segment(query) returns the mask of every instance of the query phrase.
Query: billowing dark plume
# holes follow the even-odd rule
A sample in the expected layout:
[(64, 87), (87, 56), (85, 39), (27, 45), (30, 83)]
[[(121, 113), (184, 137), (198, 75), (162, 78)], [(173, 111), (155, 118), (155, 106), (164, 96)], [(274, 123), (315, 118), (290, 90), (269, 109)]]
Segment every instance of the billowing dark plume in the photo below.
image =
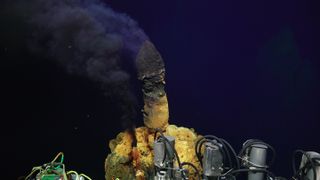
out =
[(29, 0), (23, 2), (17, 3), (15, 7), (19, 13), (24, 12), (23, 16), (26, 22), (30, 27), (31, 34), (28, 38), (28, 45), (30, 52), (42, 55), (57, 62), (63, 66), (69, 73), (85, 77), (102, 84), (107, 96), (115, 97), (117, 104), (122, 112), (124, 120), (132, 119), (135, 115), (134, 95), (130, 90), (129, 83), (130, 75), (121, 68), (123, 54), (129, 55), (133, 60), (143, 42), (148, 39), (144, 32), (138, 27), (137, 23), (125, 14), (117, 13), (104, 4), (97, 1), (87, 0)]

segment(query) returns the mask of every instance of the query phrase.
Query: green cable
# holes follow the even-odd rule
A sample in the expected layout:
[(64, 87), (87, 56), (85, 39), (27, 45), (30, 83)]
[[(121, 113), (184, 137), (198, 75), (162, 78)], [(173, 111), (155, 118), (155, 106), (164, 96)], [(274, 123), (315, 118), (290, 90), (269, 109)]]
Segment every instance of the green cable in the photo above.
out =
[[(60, 156), (61, 156), (60, 161), (61, 164), (63, 164), (64, 158), (64, 153), (63, 152), (59, 152), (51, 162), (53, 164), (59, 157)], [(53, 169), (56, 169), (61, 168), (61, 165), (58, 165), (58, 166)]]
[(60, 163), (63, 163), (64, 159), (64, 154), (62, 154), (61, 157)]

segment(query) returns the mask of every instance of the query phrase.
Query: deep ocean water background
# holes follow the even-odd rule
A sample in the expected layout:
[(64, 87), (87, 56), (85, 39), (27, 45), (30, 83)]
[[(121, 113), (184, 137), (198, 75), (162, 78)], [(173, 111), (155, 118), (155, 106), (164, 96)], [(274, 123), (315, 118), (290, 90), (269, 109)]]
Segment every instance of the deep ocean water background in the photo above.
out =
[[(310, 1), (239, 1), (216, 1), (204, 0), (200, 2), (179, 0), (175, 1), (139, 1), (121, 0), (115, 1), (105, 0), (116, 11), (125, 12), (136, 20), (159, 50), (165, 60), (167, 73), (167, 88), (170, 110), (170, 123), (193, 128), (200, 134), (212, 134), (227, 139), (238, 151), (245, 139), (258, 138), (274, 146), (277, 151), (276, 163), (271, 169), (275, 174), (287, 177), (292, 176), (291, 159), (293, 150), (300, 149), (320, 151), (320, 144), (318, 132), (320, 121), (319, 48), (319, 15), (316, 4)], [(2, 122), (1, 129), (3, 162), (6, 168), (3, 176), (10, 180), (28, 173), (32, 167), (48, 162), (60, 151), (65, 151), (67, 168), (86, 173), (94, 179), (104, 179), (103, 163), (108, 151), (107, 141), (115, 137), (118, 132), (122, 131), (121, 124), (118, 119), (121, 115), (113, 105), (112, 100), (105, 98), (98, 85), (86, 79), (69, 75), (56, 65), (33, 56), (29, 56), (19, 49), (19, 36), (9, 37), (3, 35), (1, 39), (0, 55), (1, 61), (1, 86)], [(142, 100), (139, 93), (139, 84), (135, 84), (138, 99)], [(137, 124), (142, 125), (142, 120), (137, 119)], [(6, 22), (3, 26), (8, 26), (11, 22)]]

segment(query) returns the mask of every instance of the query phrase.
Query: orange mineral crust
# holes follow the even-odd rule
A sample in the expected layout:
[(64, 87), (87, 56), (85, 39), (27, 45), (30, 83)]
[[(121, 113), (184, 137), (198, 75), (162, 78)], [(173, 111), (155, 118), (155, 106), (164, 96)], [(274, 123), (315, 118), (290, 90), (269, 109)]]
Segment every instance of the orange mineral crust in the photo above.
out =
[[(107, 156), (105, 163), (105, 169), (106, 173), (105, 176), (107, 180), (110, 180), (114, 178), (127, 179), (150, 179), (154, 176), (153, 172), (154, 168), (153, 163), (153, 153), (154, 131), (146, 127), (140, 127), (136, 129), (137, 147), (132, 148), (132, 136), (126, 132), (122, 132), (117, 135), (117, 137), (109, 142), (109, 146), (112, 152)], [(189, 162), (195, 165), (199, 169), (201, 169), (198, 161), (195, 154), (194, 149), (195, 143), (200, 136), (195, 133), (193, 129), (182, 127), (178, 127), (174, 125), (168, 125), (163, 134), (175, 137), (175, 147), (181, 161), (182, 162)], [(189, 178), (192, 179), (196, 179), (197, 177), (193, 169), (188, 167), (187, 167), (190, 173)]]

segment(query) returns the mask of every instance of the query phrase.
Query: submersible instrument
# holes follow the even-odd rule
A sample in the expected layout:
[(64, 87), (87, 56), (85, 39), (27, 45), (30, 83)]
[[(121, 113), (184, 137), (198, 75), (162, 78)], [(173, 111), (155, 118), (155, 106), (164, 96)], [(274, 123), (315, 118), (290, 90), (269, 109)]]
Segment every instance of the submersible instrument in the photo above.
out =
[[(296, 150), (293, 154), (293, 158), (292, 162), (294, 174), (293, 177), (293, 179), (310, 180), (320, 180), (320, 154), (316, 152), (312, 151), (310, 151)], [(300, 169), (296, 170), (296, 157), (298, 153), (302, 154), (302, 155), (299, 168)]]
[[(188, 170), (182, 167), (187, 166), (191, 166), (196, 172), (199, 177), (199, 180), (200, 180), (200, 174), (198, 170), (192, 163), (186, 162), (181, 162), (177, 152), (176, 153), (175, 146), (175, 138), (172, 136), (168, 136), (163, 134), (161, 129), (156, 129), (154, 145), (154, 159), (155, 175), (154, 180), (188, 180)], [(160, 136), (156, 139), (157, 132), (159, 132)], [(177, 163), (177, 166), (175, 166), (175, 163)]]

